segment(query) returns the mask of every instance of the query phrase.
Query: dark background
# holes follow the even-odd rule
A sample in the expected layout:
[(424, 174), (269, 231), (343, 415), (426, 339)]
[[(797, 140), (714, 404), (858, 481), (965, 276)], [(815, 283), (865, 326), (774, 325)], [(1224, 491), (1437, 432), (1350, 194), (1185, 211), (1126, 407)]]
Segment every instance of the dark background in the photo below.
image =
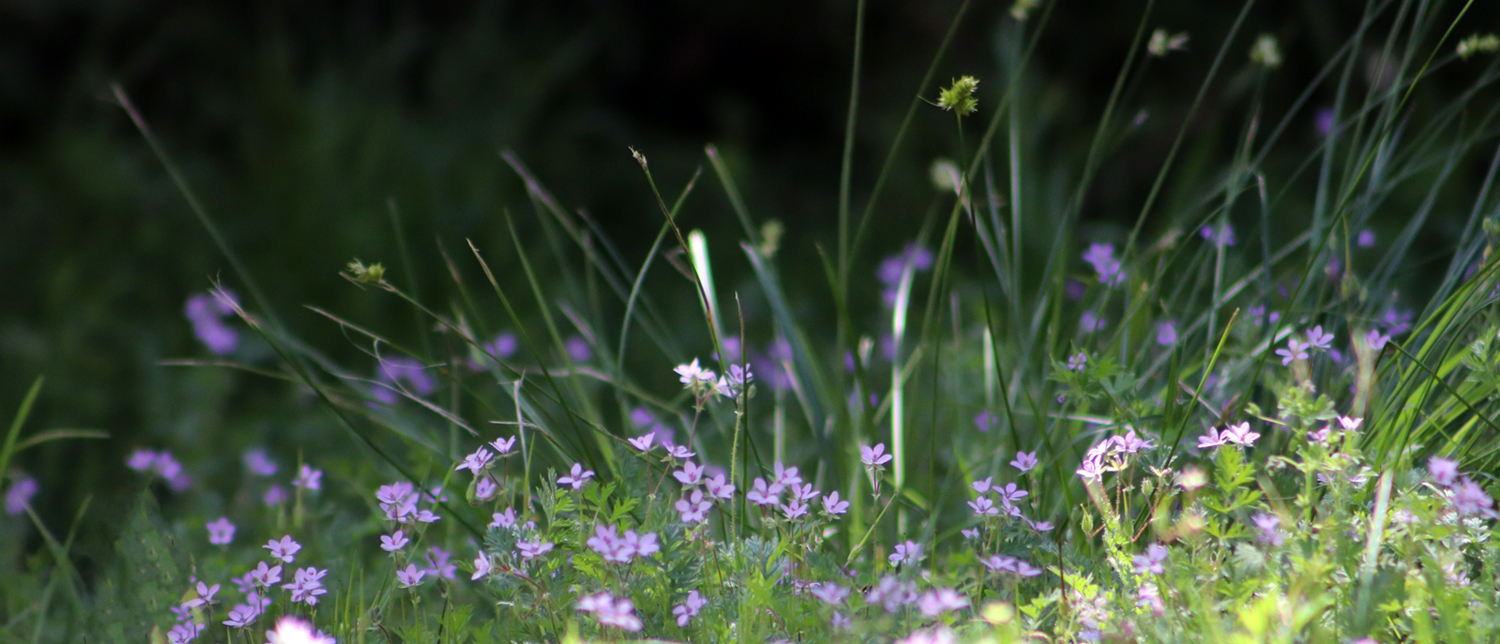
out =
[[(170, 446), (190, 462), (236, 462), (240, 449), (258, 443), (295, 449), (298, 432), (327, 420), (287, 403), (286, 386), (230, 373), (162, 367), (161, 360), (205, 356), (180, 312), (186, 298), (217, 277), (238, 288), (228, 265), (108, 90), (115, 81), (131, 96), (292, 330), (318, 349), (351, 361), (360, 355), (335, 326), (299, 307), (312, 303), (359, 320), (409, 320), (409, 309), (351, 286), (336, 274), (352, 257), (398, 265), (387, 201), (400, 206), (420, 292), (437, 293), (449, 283), (437, 243), (460, 255), (467, 237), (489, 252), (506, 280), (516, 279), (503, 213), (512, 213), (522, 239), (536, 239), (536, 219), (521, 184), (496, 153), (512, 149), (566, 207), (588, 210), (631, 262), (641, 262), (662, 218), (627, 145), (644, 152), (668, 200), (700, 165), (706, 173), (685, 209), (684, 224), (707, 230), (718, 254), (733, 258), (739, 229), (701, 150), (711, 142), (723, 152), (755, 217), (785, 222), (784, 265), (796, 295), (819, 307), (827, 295), (814, 249), (836, 245), (837, 186), (851, 65), (855, 3), (849, 0), (728, 2), (56, 2), (0, 2), (0, 371), (0, 416), (7, 416), (34, 377), (49, 379), (28, 428), (81, 427), (109, 430), (113, 440), (52, 445), (22, 454), (16, 465), (41, 480), (47, 515), (70, 516), (82, 492), (119, 480), (129, 448)], [(857, 214), (915, 91), (934, 100), (939, 84), (966, 73), (980, 78), (980, 114), (966, 126), (969, 146), (1005, 88), (1003, 55), (1019, 33), (1005, 2), (974, 2), (930, 88), (917, 86), (960, 2), (870, 2), (853, 180)], [(1254, 105), (1277, 121), (1357, 25), (1363, 2), (1260, 2), (1235, 40), (1191, 130), (1182, 172), (1190, 177), (1227, 160)], [(1062, 0), (1048, 24), (1017, 96), (1039, 182), (1074, 179), (1145, 6), (1140, 1)], [(1192, 34), (1188, 52), (1157, 61), (1132, 86), (1120, 118), (1146, 117), (1110, 155), (1084, 202), (1082, 237), (1109, 238), (1129, 227), (1240, 4), (1162, 0), (1147, 25)], [(914, 236), (936, 197), (926, 170), (935, 157), (957, 155), (952, 114), (920, 108), (856, 265), (863, 274)], [(1287, 178), (1318, 146), (1312, 110), (1333, 100), (1326, 88), (1300, 112), (1265, 168)], [(1436, 110), (1477, 76), (1478, 64), (1446, 68), (1413, 97), (1413, 112)], [(1245, 52), (1260, 32), (1278, 35), (1286, 62), (1259, 87)], [(1200, 193), (1170, 193), (1148, 231), (1179, 224)], [(1440, 219), (1418, 255), (1437, 258), (1451, 245), (1453, 222)], [(1282, 216), (1290, 230), (1305, 227), (1307, 198), (1291, 197)], [(746, 278), (743, 262), (725, 262), (720, 284), (732, 289)], [(1496, 28), (1493, 17), (1476, 12), (1455, 35)], [(1476, 185), (1485, 167), (1477, 160), (1460, 168), (1462, 186)], [(1392, 202), (1392, 215), (1425, 196), (1418, 184)], [(854, 296), (857, 311), (879, 307), (876, 286)], [(696, 315), (686, 297), (678, 299), (683, 321)], [(1468, 207), (1460, 199), (1452, 209), (1460, 226)], [(659, 283), (683, 291), (666, 270)]]

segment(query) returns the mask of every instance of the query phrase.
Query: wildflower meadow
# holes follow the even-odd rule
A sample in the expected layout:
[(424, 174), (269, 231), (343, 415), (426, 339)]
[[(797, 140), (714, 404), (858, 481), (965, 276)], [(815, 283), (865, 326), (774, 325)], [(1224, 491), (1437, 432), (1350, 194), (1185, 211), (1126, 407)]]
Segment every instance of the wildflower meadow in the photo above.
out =
[[(122, 125), (151, 146), (153, 167), (223, 258), (221, 271), (181, 296), (173, 327), (193, 348), (152, 368), (201, 383), (196, 395), (155, 402), (193, 430), (149, 434), (112, 457), (126, 474), (77, 506), (37, 511), (53, 479), (33, 474), (35, 447), (103, 440), (107, 430), (39, 426), (31, 411), (49, 376), (0, 401), (12, 419), (0, 455), (6, 514), (0, 518), (0, 638), (18, 642), (863, 642), (1494, 642), (1500, 632), (1500, 557), (1494, 475), (1500, 462), (1500, 195), (1499, 60), (1493, 6), (1412, 0), (1360, 2), (1341, 48), (1321, 54), (1312, 86), (1279, 88), (1294, 34), (1243, 31), (1254, 2), (1225, 6), (1229, 31), (1212, 37), (1158, 25), (1145, 1), (1129, 48), (1121, 46), (1108, 104), (1095, 105), (1086, 148), (1068, 164), (1052, 163), (1037, 46), (1079, 20), (1064, 1), (1016, 0), (995, 30), (998, 69), (966, 70), (947, 63), (964, 8), (936, 52), (900, 52), (932, 59), (885, 148), (856, 151), (852, 132), (870, 93), (856, 37), (848, 108), (840, 185), (827, 186), (832, 235), (814, 239), (755, 203), (754, 158), (729, 157), (707, 141), (698, 168), (659, 170), (643, 145), (586, 164), (629, 164), (650, 222), (646, 244), (622, 246), (515, 152), (502, 151), (491, 170), (520, 179), (526, 198), (496, 213), (509, 235), (494, 239), (407, 239), (397, 209), (376, 219), (401, 239), (400, 254), (333, 258), (323, 275), (369, 307), (273, 306), (277, 285), (252, 270), (194, 181), (122, 83), (103, 90)], [(1097, 186), (1115, 181), (1109, 160), (1152, 118), (1176, 133), (1139, 180), (1124, 224), (1099, 224)], [(920, 226), (894, 232), (881, 191), (896, 159), (917, 154), (926, 172)], [(1183, 110), (1151, 114), (1141, 81), (1188, 65), (1198, 72)], [(908, 123), (942, 128), (942, 150), (902, 148)], [(853, 188), (854, 155), (875, 156), (880, 174)], [(108, 537), (109, 557), (79, 557), (75, 543)], [(442, 261), (418, 265), (409, 250), (436, 244)], [(700, 223), (712, 214), (732, 220), (732, 235)], [(846, 23), (858, 34), (866, 14), (861, 0)], [(1435, 83), (1455, 100), (1427, 100)]]

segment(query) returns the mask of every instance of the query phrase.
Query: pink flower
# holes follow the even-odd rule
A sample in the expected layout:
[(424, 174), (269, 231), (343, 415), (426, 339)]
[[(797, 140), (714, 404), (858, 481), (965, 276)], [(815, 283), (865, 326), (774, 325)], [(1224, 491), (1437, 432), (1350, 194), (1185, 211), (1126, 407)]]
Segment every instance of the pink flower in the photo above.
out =
[(209, 543), (213, 545), (226, 545), (232, 542), (234, 534), (236, 530), (236, 526), (225, 517), (219, 519), (206, 525), (209, 533)]
[(557, 479), (558, 485), (566, 485), (575, 490), (579, 490), (586, 484), (588, 480), (594, 477), (594, 472), (589, 470), (584, 470), (580, 463), (573, 463), (570, 474)]
[(822, 498), (824, 509), (829, 515), (841, 515), (846, 513), (849, 507), (850, 503), (846, 501), (840, 501), (838, 492), (835, 491)]
[(287, 563), (293, 563), (295, 555), (301, 549), (301, 545), (296, 542), (288, 534), (279, 540), (271, 540), (262, 548), (270, 550), (272, 557)]
[(409, 540), (404, 534), (402, 530), (397, 530), (393, 535), (381, 535), (382, 549), (388, 552), (396, 552), (400, 550), (409, 543)]
[(884, 465), (892, 460), (892, 456), (884, 453), (885, 447), (883, 443), (878, 443), (873, 447), (861, 446), (861, 457), (864, 464), (869, 467), (878, 467)]

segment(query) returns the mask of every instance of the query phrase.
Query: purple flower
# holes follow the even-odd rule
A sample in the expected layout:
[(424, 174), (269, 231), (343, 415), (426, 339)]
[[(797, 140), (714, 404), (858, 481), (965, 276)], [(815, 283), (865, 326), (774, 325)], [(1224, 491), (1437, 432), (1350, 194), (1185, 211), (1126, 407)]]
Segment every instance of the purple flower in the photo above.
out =
[(136, 449), (127, 460), (127, 467), (136, 471), (146, 471), (150, 469), (155, 465), (157, 454), (155, 451), (143, 449)]
[(492, 342), (482, 346), (485, 352), (499, 359), (508, 359), (515, 353), (518, 344), (516, 336), (512, 333), (508, 332), (503, 332), (496, 337)]
[(840, 515), (845, 514), (848, 510), (850, 503), (839, 499), (839, 492), (833, 491), (822, 499), (824, 510), (828, 515)]
[(36, 494), (39, 488), (36, 480), (28, 476), (23, 476), (14, 482), (6, 494), (6, 510), (9, 515), (19, 515), (29, 506), (31, 500)]
[(796, 485), (802, 483), (797, 466), (788, 467), (784, 467), (782, 463), (778, 461), (775, 465), (774, 475), (774, 485), (784, 487), (791, 487)]
[(209, 533), (209, 543), (212, 545), (227, 545), (232, 542), (237, 527), (225, 517), (222, 517), (215, 521), (208, 523), (206, 527)]
[(495, 449), (500, 457), (504, 458), (510, 456), (513, 449), (517, 441), (517, 437), (513, 437), (507, 438), (501, 437), (490, 443)]
[(1367, 229), (1359, 231), (1356, 244), (1358, 247), (1365, 248), (1373, 247), (1376, 242), (1376, 236), (1373, 230)]
[(813, 596), (830, 606), (836, 606), (840, 605), (847, 599), (851, 592), (849, 588), (829, 582), (815, 582), (810, 587), (810, 591)]
[(527, 560), (538, 557), (552, 550), (554, 546), (553, 543), (545, 541), (540, 538), (530, 540), (519, 540), (516, 544), (517, 549), (522, 559)]
[(1379, 330), (1372, 329), (1365, 334), (1366, 341), (1372, 350), (1377, 351), (1381, 351), (1391, 339), (1388, 335), (1381, 334)]
[(1275, 354), (1283, 357), (1282, 363), (1285, 367), (1295, 360), (1306, 360), (1308, 357), (1307, 349), (1309, 345), (1305, 345), (1294, 338), (1290, 338), (1287, 342), (1287, 348), (1283, 349), (1276, 349)]
[(1067, 365), (1067, 369), (1071, 371), (1082, 371), (1085, 367), (1088, 361), (1086, 354), (1079, 352), (1068, 359)]
[(577, 611), (593, 613), (601, 625), (613, 626), (631, 632), (637, 632), (642, 629), (643, 623), (634, 613), (633, 603), (627, 598), (616, 599), (606, 592), (596, 594), (583, 597), (578, 600)]
[(1335, 336), (1331, 333), (1324, 333), (1320, 325), (1315, 327), (1308, 334), (1308, 343), (1305, 348), (1328, 350)]
[(408, 564), (405, 568), (397, 571), (396, 575), (398, 580), (403, 588), (409, 588), (417, 586), (421, 584), (423, 578), (427, 573), (427, 571), (418, 569), (414, 564)]
[(1281, 521), (1279, 517), (1273, 514), (1265, 513), (1260, 513), (1251, 518), (1259, 532), (1257, 538), (1260, 542), (1274, 546), (1284, 545), (1284, 536), (1279, 527)]
[(973, 419), (978, 429), (982, 433), (987, 433), (994, 425), (996, 420), (989, 410), (982, 410)]
[(704, 486), (710, 496), (716, 499), (723, 500), (727, 500), (731, 499), (737, 487), (727, 482), (724, 474), (720, 473), (709, 478), (705, 481)]
[(1159, 345), (1166, 346), (1174, 345), (1177, 341), (1178, 337), (1174, 322), (1170, 321), (1159, 322), (1156, 328), (1156, 340)]
[(1148, 546), (1146, 553), (1134, 556), (1133, 561), (1137, 575), (1154, 574), (1162, 574), (1164, 570), (1163, 564), (1168, 557), (1169, 551), (1162, 545), (1154, 543)]
[(1259, 433), (1249, 431), (1249, 422), (1240, 422), (1242, 423), (1225, 428), (1219, 437), (1225, 441), (1235, 443), (1249, 448), (1260, 437)]
[(182, 606), (188, 608), (192, 608), (214, 603), (214, 598), (220, 588), (220, 584), (214, 584), (210, 586), (205, 583), (200, 581), (195, 585), (196, 596), (183, 603)]
[(256, 586), (261, 587), (270, 587), (281, 581), (282, 566), (278, 565), (268, 567), (264, 561), (258, 563), (257, 568), (253, 569), (248, 573), (252, 583)]
[(1081, 314), (1079, 325), (1084, 334), (1092, 333), (1103, 330), (1107, 321), (1092, 311), (1086, 311)]
[(1015, 459), (1008, 463), (1024, 473), (1035, 467), (1038, 463), (1035, 451), (1028, 453), (1022, 452), (1018, 452)]
[(697, 590), (692, 590), (683, 603), (678, 604), (674, 606), (672, 611), (676, 619), (678, 626), (684, 628), (690, 623), (691, 619), (697, 616), (703, 607), (707, 605), (707, 600), (703, 598)]
[(705, 500), (703, 491), (699, 489), (693, 489), (691, 493), (678, 500), (674, 506), (679, 513), (682, 522), (686, 524), (694, 524), (703, 522), (712, 506), (710, 502)]
[(1011, 502), (1017, 501), (1030, 495), (1026, 490), (1019, 489), (1015, 483), (1008, 483), (1005, 488), (995, 487), (995, 492), (998, 497)]
[(238, 304), (237, 297), (231, 292), (223, 288), (207, 293), (189, 296), (184, 308), (184, 314), (193, 325), (195, 335), (213, 354), (224, 355), (233, 352), (237, 345), (238, 336), (236, 331), (224, 325), (223, 318), (234, 314), (234, 305)]
[(458, 466), (455, 471), (470, 470), (472, 475), (479, 476), (488, 466), (494, 455), (484, 446), (480, 446), (477, 450), (466, 457), (463, 463)]
[(705, 467), (694, 464), (692, 461), (684, 461), (682, 469), (673, 473), (673, 477), (677, 480), (684, 486), (695, 486), (702, 482)]
[(404, 523), (417, 513), (417, 503), (419, 496), (411, 482), (402, 481), (382, 486), (377, 491), (375, 496), (387, 520)]
[(885, 447), (883, 443), (878, 443), (874, 447), (860, 446), (862, 462), (867, 466), (872, 468), (882, 466), (892, 460), (892, 456), (884, 453)]
[(810, 506), (806, 503), (794, 498), (788, 504), (784, 504), (779, 507), (789, 520), (794, 520), (802, 517), (806, 515)]
[(968, 505), (972, 508), (976, 515), (981, 517), (988, 516), (999, 516), (999, 511), (988, 497), (979, 497), (977, 500), (968, 502)]
[(272, 484), (263, 495), (263, 500), (264, 504), (270, 507), (275, 507), (287, 501), (289, 497), (288, 493), (280, 485)]
[(272, 539), (262, 548), (270, 550), (272, 557), (280, 560), (286, 563), (293, 563), (295, 555), (301, 549), (301, 545), (296, 542), (288, 534), (279, 540)]
[(592, 356), (592, 350), (588, 342), (581, 336), (575, 335), (568, 338), (565, 344), (565, 349), (570, 360), (574, 362), (586, 362), (590, 360)]
[(984, 494), (990, 492), (993, 486), (993, 477), (987, 477), (986, 479), (975, 481), (971, 485), (975, 492), (979, 494)]
[(398, 530), (390, 535), (381, 535), (380, 540), (382, 549), (388, 552), (396, 552), (402, 549), (409, 543), (409, 539), (405, 536), (403, 530)]
[(1460, 515), (1469, 514), (1477, 514), (1489, 518), (1494, 518), (1496, 514), (1492, 508), (1493, 502), (1490, 496), (1477, 483), (1465, 476), (1452, 489), (1452, 499), (1454, 507)]
[(866, 603), (872, 605), (880, 605), (889, 613), (895, 613), (904, 605), (911, 603), (916, 600), (915, 584), (911, 582), (902, 583), (895, 575), (886, 575), (879, 583), (866, 594)]
[(674, 458), (684, 460), (695, 456), (695, 453), (690, 451), (685, 445), (675, 445), (668, 443), (663, 443), (668, 455)]
[(514, 528), (516, 526), (517, 516), (513, 508), (508, 508), (502, 513), (493, 513), (492, 520), (488, 527)]
[(1435, 456), (1428, 461), (1428, 473), (1439, 486), (1446, 488), (1452, 486), (1458, 478), (1458, 461)]
[(229, 613), (223, 624), (230, 627), (239, 628), (245, 628), (252, 624), (261, 613), (258, 600), (258, 595), (250, 592), (250, 604), (237, 604)]
[(481, 501), (487, 501), (494, 497), (499, 490), (498, 486), (488, 477), (484, 477), (477, 480), (475, 487), (475, 498)]
[(990, 557), (981, 559), (980, 563), (993, 572), (1001, 572), (1016, 573), (1017, 558), (1004, 555), (991, 555)]
[(1112, 244), (1092, 243), (1082, 258), (1092, 266), (1098, 275), (1099, 282), (1111, 286), (1117, 286), (1123, 282), (1125, 277), (1120, 261), (1114, 257), (1114, 250)]
[(450, 562), (451, 554), (438, 547), (433, 545), (425, 557), (429, 567), (424, 570), (432, 575), (449, 579), (456, 579), (456, 566)]
[(1226, 438), (1211, 426), (1203, 436), (1199, 437), (1198, 449), (1208, 449), (1213, 448), (1227, 444)]
[(427, 396), (435, 390), (435, 385), (431, 377), (426, 371), (425, 365), (414, 359), (403, 357), (383, 359), (378, 369), (378, 379), (383, 385), (372, 388), (372, 396), (378, 401), (389, 405), (397, 402), (398, 396), (394, 388), (404, 383), (419, 397)]
[(1209, 226), (1203, 226), (1199, 232), (1200, 237), (1208, 241), (1217, 247), (1231, 246), (1237, 243), (1232, 225), (1225, 223), (1222, 227), (1217, 230)]
[(471, 581), (477, 581), (489, 575), (493, 570), (493, 565), (487, 555), (481, 552), (474, 561), (474, 571), (471, 576)]
[(918, 608), (924, 617), (934, 618), (946, 612), (961, 610), (969, 605), (968, 600), (954, 589), (944, 587), (928, 591), (918, 598), (917, 602)]
[(645, 434), (636, 438), (628, 439), (629, 444), (638, 451), (642, 452), (646, 452), (651, 449), (654, 437), (654, 434)]
[(287, 584), (281, 588), (292, 591), (291, 599), (293, 603), (302, 602), (312, 606), (318, 604), (318, 596), (327, 593), (320, 580), (328, 573), (327, 569), (321, 570), (311, 567), (298, 569), (295, 574), (293, 583)]
[(888, 556), (888, 560), (891, 565), (906, 562), (912, 565), (917, 564), (923, 557), (923, 545), (912, 541), (907, 541), (902, 544), (895, 545), (893, 554)]
[(570, 486), (573, 490), (579, 490), (586, 484), (588, 480), (594, 477), (594, 472), (589, 470), (583, 470), (582, 466), (578, 463), (573, 463), (570, 474), (557, 479), (557, 484)]
[(293, 485), (297, 487), (316, 491), (321, 489), (321, 482), (322, 472), (307, 465), (302, 465), (300, 469), (298, 477), (293, 481)]
[(978, 540), (980, 535), (980, 529), (977, 527), (970, 529), (961, 529), (961, 533), (966, 540)]
[(746, 498), (751, 502), (761, 506), (774, 505), (779, 503), (779, 489), (774, 491), (767, 484), (763, 478), (757, 477), (753, 483), (752, 489), (746, 494)]
[(194, 639), (201, 634), (205, 627), (205, 625), (189, 621), (185, 621), (177, 624), (168, 632), (167, 637), (169, 644), (186, 644)]
[(278, 469), (274, 462), (269, 459), (267, 452), (263, 449), (257, 448), (246, 451), (244, 455), (243, 460), (246, 469), (250, 474), (266, 477), (272, 476), (276, 473)]

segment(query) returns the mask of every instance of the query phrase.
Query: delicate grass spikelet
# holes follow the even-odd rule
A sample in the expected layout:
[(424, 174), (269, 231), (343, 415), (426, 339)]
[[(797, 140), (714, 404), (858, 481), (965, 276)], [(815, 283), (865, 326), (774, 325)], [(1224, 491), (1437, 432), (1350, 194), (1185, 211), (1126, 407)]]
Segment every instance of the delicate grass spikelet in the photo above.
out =
[(1148, 54), (1157, 57), (1164, 57), (1170, 52), (1184, 50), (1188, 39), (1188, 33), (1170, 34), (1164, 29), (1158, 28), (1153, 33), (1148, 45)]
[(1493, 34), (1474, 34), (1459, 43), (1456, 52), (1459, 58), (1466, 60), (1478, 53), (1495, 53), (1500, 50), (1500, 36)]
[(347, 268), (349, 276), (360, 283), (377, 284), (383, 282), (384, 268), (380, 263), (374, 263), (367, 266), (363, 264), (360, 260), (355, 259), (348, 264)]
[(977, 110), (977, 100), (974, 96), (979, 81), (971, 76), (963, 76), (953, 83), (949, 88), (941, 90), (937, 106), (945, 110), (953, 110), (960, 116), (965, 116)]
[(1262, 34), (1257, 39), (1250, 52), (1250, 59), (1255, 63), (1263, 66), (1268, 69), (1278, 68), (1282, 62), (1282, 55), (1279, 49), (1279, 45), (1275, 37), (1269, 34)]

